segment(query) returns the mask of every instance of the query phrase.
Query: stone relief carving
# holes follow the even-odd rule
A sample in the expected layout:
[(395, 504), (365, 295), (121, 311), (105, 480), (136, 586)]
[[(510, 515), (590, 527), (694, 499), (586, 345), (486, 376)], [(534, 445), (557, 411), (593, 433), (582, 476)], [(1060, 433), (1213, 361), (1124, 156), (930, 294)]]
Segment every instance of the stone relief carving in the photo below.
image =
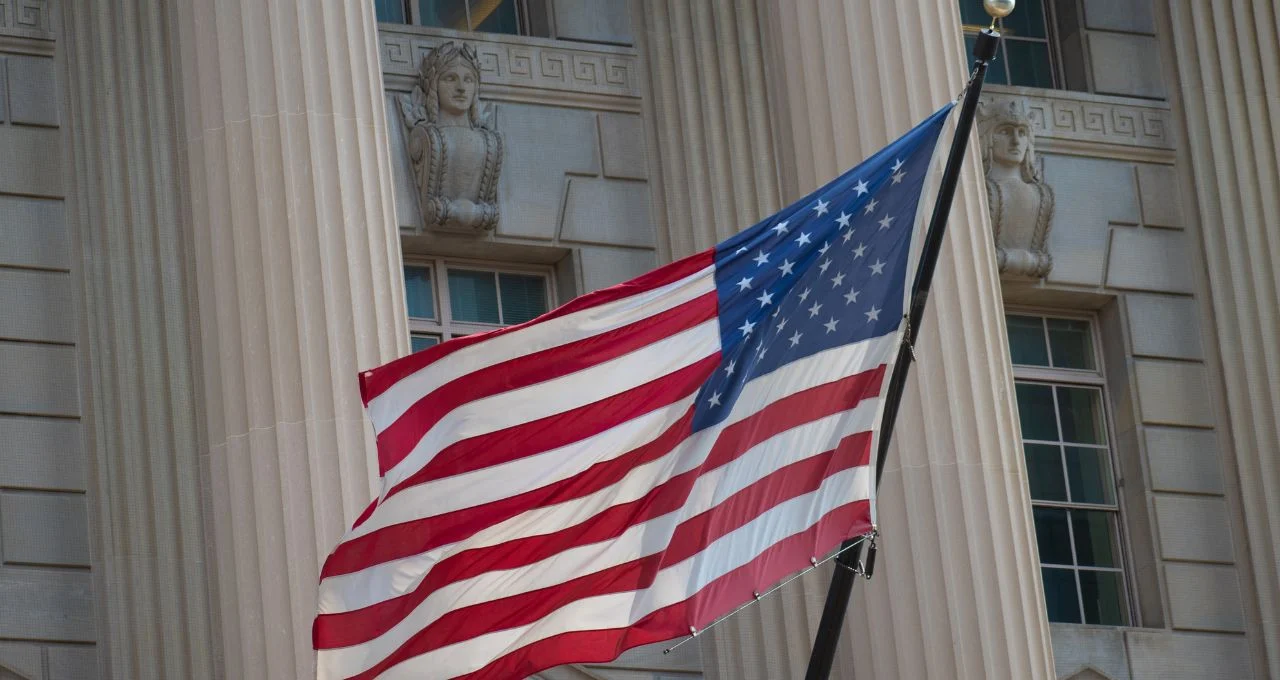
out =
[(50, 8), (48, 0), (0, 0), (0, 34), (45, 39), (53, 39)]
[(1043, 181), (1036, 164), (1031, 120), (1016, 101), (995, 105), (984, 105), (980, 114), (979, 129), (983, 162), (999, 268), (1002, 274), (1039, 278), (1048, 274), (1052, 267), (1052, 258), (1045, 246), (1054, 208), (1054, 194), (1051, 187)]
[(1025, 110), (1032, 123), (1032, 129), (1037, 137), (1068, 141), (1090, 142), (1147, 149), (1172, 150), (1170, 111), (1168, 107), (1160, 104), (1144, 105), (1133, 103), (1099, 102), (1082, 99), (1077, 92), (1047, 91), (1041, 94), (1008, 94), (996, 92), (984, 93), (983, 102), (989, 106), (1007, 106), (1011, 103), (1017, 103)]
[(438, 46), (422, 59), (416, 84), (412, 92), (399, 98), (425, 228), (454, 232), (483, 233), (494, 228), (499, 220), (497, 188), (504, 152), (504, 137), (495, 129), (491, 111), (483, 110), (478, 95), (481, 68), (475, 49), (469, 45), (449, 41)]

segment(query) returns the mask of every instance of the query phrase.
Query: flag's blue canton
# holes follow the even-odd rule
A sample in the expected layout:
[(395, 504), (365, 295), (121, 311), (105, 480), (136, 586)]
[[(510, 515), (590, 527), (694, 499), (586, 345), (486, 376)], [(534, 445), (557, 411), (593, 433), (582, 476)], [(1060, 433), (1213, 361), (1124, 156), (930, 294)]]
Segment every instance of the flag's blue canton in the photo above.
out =
[(744, 384), (787, 363), (824, 350), (893, 332), (902, 324), (908, 262), (917, 206), (937, 139), (951, 107), (950, 103), (892, 144), (819, 190), (717, 246), (715, 258), (722, 350), (722, 363), (698, 392), (693, 429), (702, 429), (727, 417)]

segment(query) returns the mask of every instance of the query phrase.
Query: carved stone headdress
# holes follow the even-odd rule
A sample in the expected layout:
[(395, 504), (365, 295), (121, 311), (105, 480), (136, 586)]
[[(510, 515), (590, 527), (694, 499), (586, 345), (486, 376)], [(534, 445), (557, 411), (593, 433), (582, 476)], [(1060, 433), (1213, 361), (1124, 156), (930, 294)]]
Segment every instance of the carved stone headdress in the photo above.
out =
[[(438, 80), (441, 74), (459, 61), (472, 70), (478, 85), (481, 70), (478, 54), (472, 45), (448, 41), (436, 47), (421, 61), (418, 80), (411, 95), (401, 105), (409, 128), (421, 122), (434, 124), (439, 116)], [(471, 127), (491, 128), (491, 124), (483, 114), (478, 96), (473, 98), (468, 117)]]
[[(1016, 100), (1009, 100), (1004, 105), (982, 103), (979, 118), (979, 133), (981, 156), (984, 168), (989, 169), (992, 163), (992, 146), (994, 142), (993, 132), (1002, 126), (1009, 125), (1022, 128), (1026, 133), (1028, 139), (1032, 138), (1034, 132), (1031, 119)], [(1034, 145), (1028, 144), (1020, 168), (1021, 177), (1026, 182), (1037, 183), (1041, 180), (1035, 157)]]

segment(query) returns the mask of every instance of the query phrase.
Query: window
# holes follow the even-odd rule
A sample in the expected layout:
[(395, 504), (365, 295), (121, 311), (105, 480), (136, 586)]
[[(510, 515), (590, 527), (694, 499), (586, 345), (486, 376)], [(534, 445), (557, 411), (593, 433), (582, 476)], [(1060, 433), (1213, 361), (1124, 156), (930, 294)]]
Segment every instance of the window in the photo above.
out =
[(443, 259), (408, 261), (404, 267), (406, 295), (412, 351), (416, 352), (452, 338), (528, 321), (549, 310), (552, 284), (550, 272), (545, 270), (497, 267)]
[(468, 31), (528, 35), (545, 35), (545, 8), (541, 0), (374, 0), (377, 20), (381, 22), (420, 25)]
[[(1051, 88), (1055, 87), (1053, 50), (1051, 49), (1050, 26), (1045, 9), (1046, 0), (1022, 0), (1011, 15), (996, 22), (1002, 36), (1000, 49), (987, 74), (987, 82), (992, 83)], [(972, 55), (977, 33), (990, 25), (990, 18), (985, 12), (981, 3), (974, 0), (959, 0), (967, 53)]]
[(1093, 324), (1091, 320), (1010, 314), (1006, 319), (1015, 380), (1016, 396), (1049, 621), (1126, 626), (1130, 620), (1121, 538), (1121, 516), (1114, 480), (1104, 381), (1096, 351)]

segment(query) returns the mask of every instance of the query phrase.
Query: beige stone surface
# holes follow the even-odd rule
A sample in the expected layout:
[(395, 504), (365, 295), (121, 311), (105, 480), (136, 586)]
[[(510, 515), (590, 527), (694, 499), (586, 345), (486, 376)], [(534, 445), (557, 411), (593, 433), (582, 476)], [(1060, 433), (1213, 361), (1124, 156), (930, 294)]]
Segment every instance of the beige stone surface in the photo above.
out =
[(508, 140), (507, 157), (504, 163), (507, 176), (498, 189), (503, 218), (497, 233), (502, 236), (550, 240), (555, 238), (564, 205), (568, 175), (599, 176), (601, 169), (596, 117), (594, 112), (530, 105), (501, 103), (496, 105), (498, 125)]
[(1184, 233), (1158, 229), (1117, 227), (1112, 229), (1106, 269), (1106, 285), (1113, 289), (1189, 293), (1194, 291), (1194, 272), (1190, 267), (1189, 241)]
[(550, 0), (555, 23), (555, 34), (558, 39), (625, 44), (630, 44), (633, 39), (632, 27), (625, 0)]
[(41, 491), (0, 491), (0, 552), (6, 565), (90, 566), (88, 519), (85, 496), (78, 494), (52, 493)]
[(74, 346), (4, 341), (0, 341), (0, 385), (10, 386), (21, 385), (25, 388), (18, 390), (8, 389), (0, 390), (0, 412), (52, 416), (79, 416), (80, 412), (75, 350)]
[(654, 241), (653, 227), (649, 215), (649, 195), (646, 185), (642, 182), (598, 178), (568, 177), (559, 238), (561, 242), (593, 243), (648, 248), (652, 248)]
[(1212, 494), (1223, 494), (1225, 490), (1223, 478), (1219, 439), (1215, 432), (1185, 428), (1155, 427), (1149, 426), (1143, 429), (1152, 490)]
[(626, 281), (650, 270), (658, 265), (653, 250), (597, 246), (580, 246), (582, 286), (584, 290), (595, 290)]
[(1170, 625), (1176, 629), (1191, 630), (1244, 632), (1245, 626), (1238, 573), (1235, 567), (1200, 564), (1167, 562), (1164, 567), (1170, 612)]
[(1214, 427), (1214, 415), (1210, 408), (1208, 376), (1205, 367), (1201, 364), (1148, 360), (1135, 360), (1134, 365), (1135, 382), (1141, 406), (1142, 419), (1145, 424)]
[(1249, 680), (1255, 677), (1251, 667), (1248, 641), (1243, 636), (1235, 635), (1178, 634), (1160, 631), (1127, 631), (1125, 635), (1133, 680)]
[(1082, 669), (1091, 668), (1104, 673), (1113, 680), (1130, 680), (1128, 660), (1125, 645), (1125, 632), (1120, 628), (1051, 623), (1050, 627), (1053, 643), (1056, 678), (1066, 678)]
[(12, 123), (19, 124), (55, 127), (59, 126), (59, 118), (54, 58), (30, 55), (10, 55), (6, 57), (9, 119)]
[(1103, 94), (1153, 98), (1163, 98), (1166, 94), (1160, 56), (1155, 37), (1133, 34), (1090, 31), (1087, 42), (1095, 92)]
[(1184, 560), (1202, 562), (1233, 563), (1234, 549), (1227, 505), (1224, 499), (1162, 494), (1155, 494), (1153, 498), (1154, 512), (1156, 518), (1162, 558), (1169, 560)]
[(1085, 25), (1087, 29), (1116, 31), (1151, 34), (1155, 33), (1152, 0), (1084, 0), (1083, 5)]
[(1048, 248), (1055, 264), (1047, 280), (1053, 283), (1099, 286), (1105, 282), (1107, 246), (1112, 224), (1139, 224), (1140, 213), (1131, 163), (1100, 159), (1047, 155), (1043, 157), (1045, 179), (1055, 188), (1055, 209), (1054, 227), (1049, 233)]
[(77, 420), (0, 415), (0, 483), (0, 487), (40, 489), (84, 492), (87, 488), (87, 463), (82, 443), (81, 425)]
[(12, 265), (64, 270), (69, 267), (71, 250), (64, 205), (61, 200), (31, 198), (23, 196), (0, 196), (0, 265)]
[(645, 138), (642, 116), (631, 114), (602, 112), (598, 115), (604, 176), (611, 178), (643, 180), (647, 178)]
[(1173, 166), (1142, 163), (1136, 166), (1139, 186), (1139, 193), (1142, 206), (1142, 220), (1144, 225), (1174, 228), (1181, 228), (1184, 223), (1182, 204), (1176, 172)]
[(1175, 359), (1199, 360), (1204, 358), (1201, 342), (1200, 311), (1195, 299), (1184, 297), (1162, 296), (1131, 293), (1122, 297), (1127, 314), (1131, 340), (1131, 350), (1134, 355)]
[(9, 158), (24, 159), (21, 163), (0, 163), (0, 193), (10, 193), (39, 197), (61, 197), (64, 193), (64, 178), (61, 155), (49, 152), (60, 148), (60, 131), (51, 128), (16, 126), (0, 126), (0, 146)]

